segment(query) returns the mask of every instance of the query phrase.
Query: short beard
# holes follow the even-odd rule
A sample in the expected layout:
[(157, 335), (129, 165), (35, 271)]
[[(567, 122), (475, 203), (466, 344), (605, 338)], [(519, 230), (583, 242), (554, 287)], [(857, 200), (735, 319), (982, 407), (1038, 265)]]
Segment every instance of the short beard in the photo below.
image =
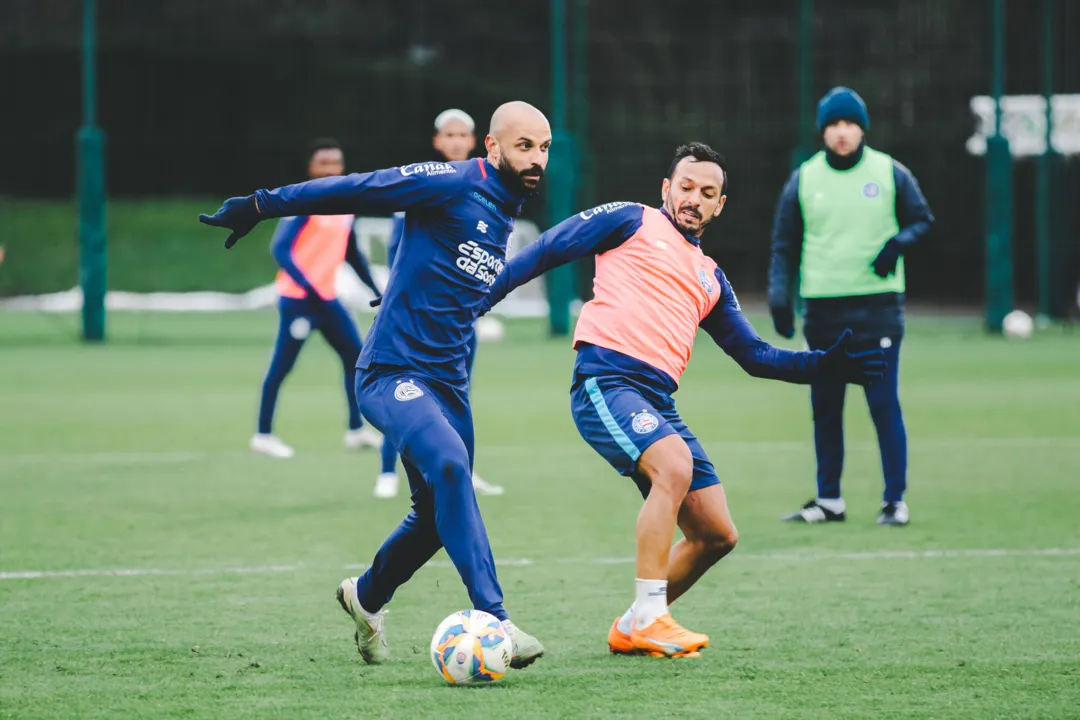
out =
[[(515, 170), (504, 156), (500, 156), (497, 166), (497, 169), (503, 181), (522, 194), (534, 193), (538, 188), (530, 188), (525, 185), (524, 180), (523, 173)], [(538, 180), (543, 178), (543, 172), (542, 170)], [(528, 170), (532, 170), (531, 166)]]
[(679, 218), (677, 210), (672, 206), (665, 205), (665, 206), (675, 225), (682, 233), (694, 236), (700, 236), (710, 220), (702, 218), (697, 228), (689, 228), (683, 225)]

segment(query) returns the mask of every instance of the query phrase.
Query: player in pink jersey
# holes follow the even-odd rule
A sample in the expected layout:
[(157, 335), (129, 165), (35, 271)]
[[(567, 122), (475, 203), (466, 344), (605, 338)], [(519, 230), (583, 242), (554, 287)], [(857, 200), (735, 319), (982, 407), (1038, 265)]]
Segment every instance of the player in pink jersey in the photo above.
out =
[[(280, 268), (276, 280), (279, 297), (279, 328), (272, 356), (261, 390), (257, 432), (248, 443), (253, 451), (279, 458), (291, 458), (295, 451), (274, 434), (272, 427), (277, 398), (282, 383), (292, 369), (305, 342), (313, 331), (319, 331), (339, 356), (343, 367), (348, 423), (344, 441), (347, 448), (378, 447), (382, 437), (365, 425), (356, 402), (354, 378), (356, 361), (362, 349), (361, 337), (348, 311), (337, 299), (335, 283), (338, 266), (347, 262), (377, 297), (380, 293), (356, 241), (352, 215), (311, 215), (282, 218), (271, 241), (271, 253)], [(307, 172), (312, 179), (342, 175), (344, 171), (343, 153), (336, 140), (322, 139), (313, 144)]]
[[(863, 385), (884, 372), (883, 351), (849, 352), (847, 331), (826, 351), (798, 352), (775, 348), (761, 339), (744, 316), (726, 275), (701, 251), (700, 238), (706, 226), (722, 212), (729, 184), (723, 158), (705, 144), (695, 143), (678, 148), (662, 188), (663, 206), (659, 209), (626, 202), (604, 204), (561, 222), (509, 262), (488, 294), (488, 309), (516, 288), (552, 268), (593, 253), (597, 257), (593, 299), (583, 306), (573, 341), (577, 356), (571, 394), (574, 420), (583, 438), (619, 472), (633, 478), (645, 500), (637, 521), (636, 600), (612, 625), (607, 642), (612, 653), (675, 657), (692, 656), (708, 644), (708, 636), (682, 628), (671, 616), (667, 607), (736, 546), (737, 534), (718, 475), (702, 446), (677, 413), (672, 396), (687, 365), (699, 326), (747, 372), (754, 376), (805, 384), (825, 376)], [(685, 537), (672, 546), (676, 525)]]

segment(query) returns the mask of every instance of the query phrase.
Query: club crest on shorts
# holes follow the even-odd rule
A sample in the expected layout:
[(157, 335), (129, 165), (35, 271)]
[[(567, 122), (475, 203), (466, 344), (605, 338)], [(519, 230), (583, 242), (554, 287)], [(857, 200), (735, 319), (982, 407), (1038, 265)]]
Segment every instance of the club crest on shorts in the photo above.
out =
[(635, 432), (639, 434), (647, 434), (656, 430), (659, 425), (658, 419), (652, 414), (647, 411), (643, 411), (640, 413), (632, 413), (632, 427)]
[(699, 281), (702, 287), (706, 292), (708, 294), (712, 294), (715, 287), (714, 281), (704, 267), (699, 270)]
[(424, 394), (422, 390), (410, 380), (400, 381), (395, 388), (394, 395), (395, 399), (402, 402), (410, 401), (423, 396)]
[(871, 199), (878, 197), (880, 193), (880, 186), (875, 182), (867, 182), (862, 189), (862, 193), (866, 198)]

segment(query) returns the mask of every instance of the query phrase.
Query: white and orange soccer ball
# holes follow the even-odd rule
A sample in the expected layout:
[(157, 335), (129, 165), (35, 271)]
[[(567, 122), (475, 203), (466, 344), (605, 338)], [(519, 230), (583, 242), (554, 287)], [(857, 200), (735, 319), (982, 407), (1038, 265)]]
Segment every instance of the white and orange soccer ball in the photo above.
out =
[(432, 662), (442, 678), (451, 684), (460, 685), (493, 683), (502, 678), (509, 667), (512, 655), (512, 641), (500, 621), (491, 614), (476, 610), (462, 610), (452, 614), (442, 621), (434, 633), (431, 644), (431, 654)]

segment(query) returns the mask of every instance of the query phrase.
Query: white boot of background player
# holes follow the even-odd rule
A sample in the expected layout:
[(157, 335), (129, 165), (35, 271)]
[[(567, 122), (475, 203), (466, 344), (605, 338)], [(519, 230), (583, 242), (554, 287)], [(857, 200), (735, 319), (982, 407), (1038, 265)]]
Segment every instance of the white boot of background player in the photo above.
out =
[(396, 472), (390, 472), (386, 473), (380, 473), (377, 478), (374, 490), (374, 497), (382, 499), (387, 499), (396, 497), (398, 493), (399, 482), (399, 478)]
[(350, 450), (364, 448), (380, 448), (382, 441), (382, 436), (370, 427), (366, 425), (360, 428), (348, 430), (345, 434), (344, 439), (344, 444), (346, 448)]
[[(377, 477), (374, 492), (375, 497), (382, 500), (397, 497), (400, 480), (396, 473), (380, 473)], [(474, 473), (472, 479), (473, 488), (477, 495), (498, 496), (504, 494), (504, 487), (490, 484)]]
[(291, 447), (287, 445), (275, 435), (271, 434), (262, 434), (260, 433), (253, 436), (249, 442), (250, 449), (254, 452), (264, 454), (276, 458), (292, 458), (295, 454), (295, 450)]
[(472, 476), (472, 483), (474, 490), (477, 495), (494, 496), (499, 496), (504, 494), (504, 488), (500, 486), (490, 484), (485, 481), (478, 475), (474, 472)]

